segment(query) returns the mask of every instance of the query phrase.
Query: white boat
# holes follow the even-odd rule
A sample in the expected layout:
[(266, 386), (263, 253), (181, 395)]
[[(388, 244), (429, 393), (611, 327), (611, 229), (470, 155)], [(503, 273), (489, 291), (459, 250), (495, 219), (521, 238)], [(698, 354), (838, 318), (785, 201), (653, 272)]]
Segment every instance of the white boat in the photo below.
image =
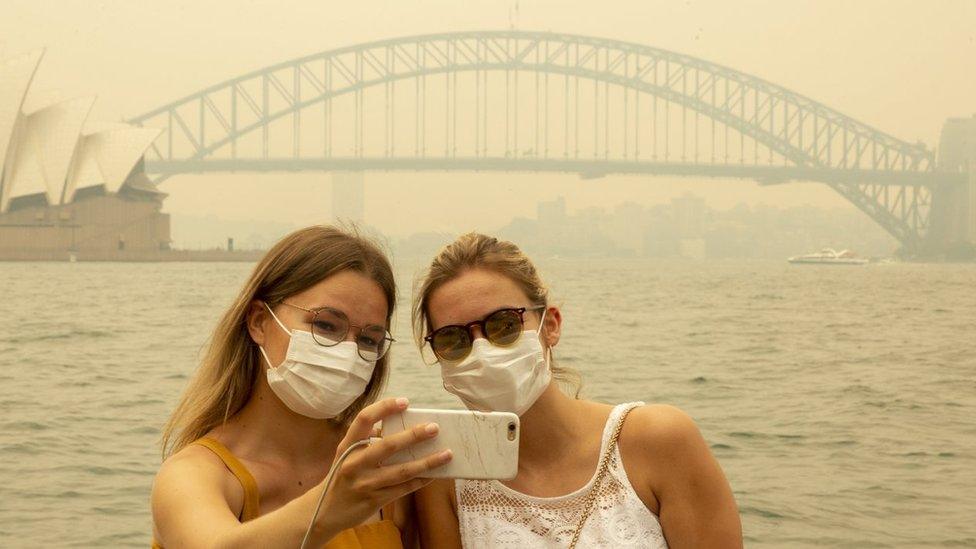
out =
[(788, 263), (801, 264), (822, 264), (845, 265), (862, 265), (868, 263), (868, 259), (856, 257), (854, 253), (848, 250), (838, 252), (830, 248), (824, 248), (820, 252), (796, 256), (788, 258)]

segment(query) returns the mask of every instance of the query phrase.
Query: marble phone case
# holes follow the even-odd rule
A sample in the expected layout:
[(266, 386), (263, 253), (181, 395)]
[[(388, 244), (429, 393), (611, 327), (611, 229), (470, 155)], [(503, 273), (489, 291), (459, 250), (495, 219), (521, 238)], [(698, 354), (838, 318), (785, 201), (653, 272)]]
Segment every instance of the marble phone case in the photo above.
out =
[(417, 424), (435, 422), (441, 427), (438, 436), (403, 450), (384, 460), (384, 464), (401, 463), (420, 458), (443, 449), (451, 449), (454, 454), (451, 462), (427, 473), (424, 477), (433, 478), (491, 479), (510, 480), (517, 475), (519, 439), (519, 419), (516, 414), (504, 412), (482, 412), (459, 410), (419, 409), (406, 409), (402, 414), (387, 418), (383, 422), (382, 435), (386, 437), (406, 430)]

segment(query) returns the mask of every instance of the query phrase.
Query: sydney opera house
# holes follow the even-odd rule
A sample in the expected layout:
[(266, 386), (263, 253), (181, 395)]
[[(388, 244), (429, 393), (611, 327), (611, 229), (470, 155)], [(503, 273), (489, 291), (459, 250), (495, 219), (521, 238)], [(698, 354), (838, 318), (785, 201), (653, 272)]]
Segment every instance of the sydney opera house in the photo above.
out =
[(119, 124), (98, 127), (87, 119), (94, 97), (75, 98), (50, 104), (31, 105), (31, 84), (43, 54), (39, 51), (0, 60), (0, 259), (83, 260), (151, 258), (169, 249), (170, 241), (169, 216), (161, 211), (164, 194), (158, 191), (142, 170), (143, 154), (159, 134), (158, 130)]

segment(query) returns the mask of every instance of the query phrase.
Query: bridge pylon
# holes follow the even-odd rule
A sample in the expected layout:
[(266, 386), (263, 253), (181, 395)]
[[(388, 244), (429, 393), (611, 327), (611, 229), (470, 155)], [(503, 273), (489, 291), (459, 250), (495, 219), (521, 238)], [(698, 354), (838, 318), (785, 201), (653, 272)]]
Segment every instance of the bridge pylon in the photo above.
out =
[(938, 170), (965, 175), (966, 183), (962, 185), (935, 185), (932, 190), (931, 225), (921, 251), (923, 255), (945, 257), (951, 259), (976, 259), (976, 114), (969, 118), (952, 118), (947, 120), (941, 132), (938, 159)]
[(969, 208), (968, 231), (969, 241), (972, 243), (976, 243), (976, 160), (970, 162), (969, 169), (969, 183), (968, 187), (969, 191)]
[(332, 217), (334, 221), (360, 224), (364, 222), (365, 191), (364, 186), (364, 171), (336, 171), (331, 174), (332, 186)]

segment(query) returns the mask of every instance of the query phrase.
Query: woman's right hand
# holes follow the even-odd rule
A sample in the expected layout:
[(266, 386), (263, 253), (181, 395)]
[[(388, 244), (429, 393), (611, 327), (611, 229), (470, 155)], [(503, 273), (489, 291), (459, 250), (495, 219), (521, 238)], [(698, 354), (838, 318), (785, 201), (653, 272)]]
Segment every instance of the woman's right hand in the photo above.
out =
[[(327, 540), (343, 530), (363, 523), (385, 505), (428, 484), (432, 479), (418, 478), (422, 474), (449, 462), (452, 456), (450, 449), (397, 465), (383, 465), (383, 461), (403, 449), (438, 436), (438, 425), (431, 423), (417, 425), (411, 429), (385, 438), (350, 453), (338, 469), (316, 519), (315, 529)], [(336, 451), (336, 460), (353, 444), (374, 434), (373, 426), (385, 418), (401, 412), (409, 406), (406, 398), (388, 398), (366, 407), (355, 417)], [(312, 492), (318, 495), (324, 487), (324, 481)]]

